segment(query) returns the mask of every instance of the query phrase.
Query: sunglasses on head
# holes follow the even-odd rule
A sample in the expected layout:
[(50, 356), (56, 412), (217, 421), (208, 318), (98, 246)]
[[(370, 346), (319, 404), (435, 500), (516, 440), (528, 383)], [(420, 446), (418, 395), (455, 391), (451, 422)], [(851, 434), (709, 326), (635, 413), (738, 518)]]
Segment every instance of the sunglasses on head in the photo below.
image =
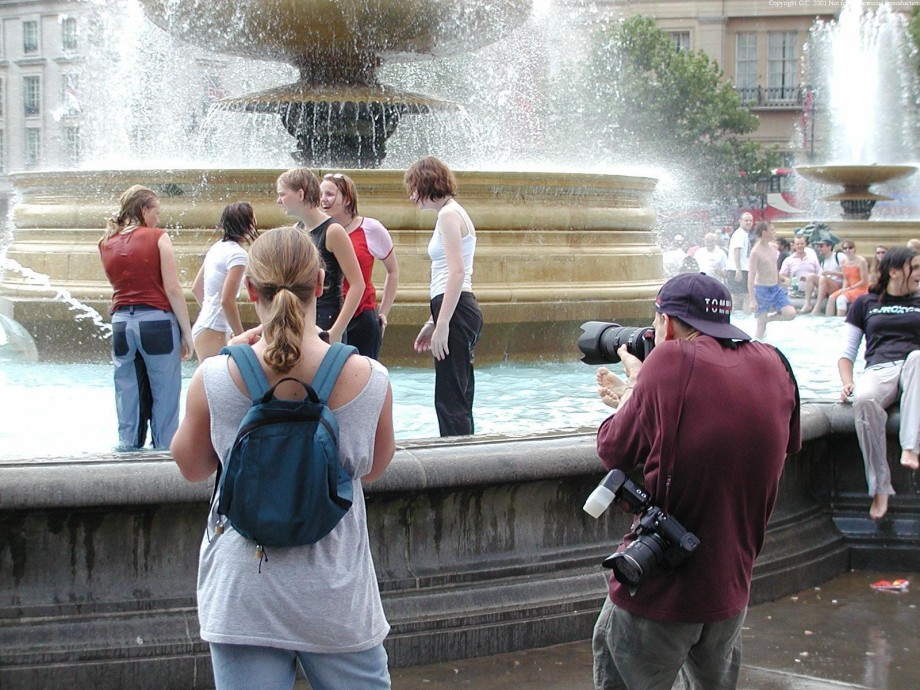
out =
[(341, 173), (328, 173), (324, 175), (323, 179), (334, 179), (336, 180), (343, 179), (344, 175)]

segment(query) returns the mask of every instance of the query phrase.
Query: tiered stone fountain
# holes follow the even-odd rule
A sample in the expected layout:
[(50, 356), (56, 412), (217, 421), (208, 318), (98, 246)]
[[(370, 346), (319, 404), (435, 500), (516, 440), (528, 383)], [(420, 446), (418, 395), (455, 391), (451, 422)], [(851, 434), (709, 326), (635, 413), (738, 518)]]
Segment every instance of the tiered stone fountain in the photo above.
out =
[[(369, 524), (384, 605), (393, 629), (387, 643), (392, 664), (403, 665), (545, 645), (588, 636), (604, 594), (596, 561), (625, 527), (625, 517), (614, 513), (594, 522), (578, 509), (600, 474), (591, 436), (568, 433), (529, 438), (482, 438), (412, 442), (399, 449), (384, 479), (368, 488)], [(3, 687), (210, 687), (207, 647), (196, 635), (195, 571), (209, 487), (184, 483), (167, 453), (24, 459), (0, 464), (0, 682)], [(389, 365), (411, 352), (411, 341), (429, 310), (427, 245), (434, 219), (407, 202), (400, 171), (378, 169), (397, 114), (440, 108), (425, 97), (399, 95), (375, 82), (374, 70), (384, 59), (442, 54), (494, 40), (522, 20), (529, 3), (524, 0), (478, 3), (467, 0), (343, 2), (143, 1), (152, 17), (172, 31), (219, 48), (292, 61), (301, 68), (302, 81), (283, 90), (236, 100), (230, 106), (261, 111), (273, 103), (298, 141), (297, 162), (348, 169), (360, 189), (362, 212), (381, 219), (393, 233), (402, 276), (382, 356)], [(576, 357), (577, 326), (584, 320), (614, 318), (626, 323), (648, 323), (663, 271), (649, 201), (655, 179), (617, 175), (459, 171), (460, 196), (479, 233), (474, 286), (487, 321), (477, 358)], [(263, 228), (289, 222), (274, 203), (277, 170), (164, 169), (18, 173), (12, 177), (20, 198), (14, 209), (15, 236), (7, 257), (50, 277), (50, 284), (106, 313), (109, 292), (95, 245), (121, 191), (133, 183), (144, 183), (161, 193), (163, 220), (171, 226), (182, 276), (191, 283), (222, 207), (231, 200), (250, 199)], [(8, 271), (1, 286), (11, 315), (32, 331), (43, 357), (82, 344), (97, 356), (105, 356), (109, 344), (78, 324), (49, 289)], [(832, 538), (828, 557), (840, 558)]]
[(821, 198), (826, 201), (839, 201), (843, 211), (842, 217), (847, 220), (869, 220), (873, 208), (878, 201), (892, 201), (891, 197), (870, 192), (869, 186), (909, 176), (916, 172), (917, 167), (904, 165), (855, 165), (846, 165), (796, 166), (796, 172), (806, 178), (818, 182), (843, 185), (845, 191)]
[[(598, 563), (627, 528), (628, 517), (612, 510), (594, 522), (579, 508), (601, 475), (592, 433), (548, 433), (534, 438), (496, 437), (411, 442), (400, 447), (385, 477), (367, 488), (371, 541), (387, 617), (394, 628), (386, 643), (392, 665), (417, 664), (587, 639), (605, 593)], [(0, 687), (211, 688), (207, 647), (197, 636), (194, 577), (210, 486), (185, 483), (167, 454), (144, 453), (75, 458), (23, 458), (0, 466)], [(654, 179), (609, 175), (460, 171), (460, 196), (480, 231), (474, 284), (488, 324), (477, 352), (489, 356), (573, 356), (579, 322), (600, 317), (647, 324), (662, 272), (649, 201)], [(237, 25), (259, 27), (262, 56), (283, 59), (293, 53), (304, 78), (281, 97), (242, 98), (235, 105), (260, 111), (268, 100), (284, 101), (301, 159), (316, 167), (372, 167), (383, 161), (383, 140), (395, 113), (434, 108), (387, 91), (360, 115), (374, 138), (311, 135), (302, 113), (357, 113), (371, 97), (334, 95), (325, 78), (338, 63), (363, 94), (376, 89), (373, 67), (388, 56), (438, 54), (454, 37), (470, 48), (470, 36), (496, 37), (492, 26), (510, 27), (522, 18), (525, 2), (510, 0), (479, 6), (465, 0), (342, 2), (252, 0), (144, 1), (152, 16), (172, 28), (172, 19), (183, 19), (191, 37), (227, 50), (252, 34), (236, 34)], [(264, 227), (285, 222), (273, 201), (276, 170), (122, 170), (68, 173), (20, 173), (13, 178), (21, 199), (14, 211), (16, 235), (8, 257), (50, 276), (52, 284), (103, 309), (109, 294), (95, 250), (104, 220), (124, 187), (142, 181), (161, 192), (164, 218), (172, 224), (182, 272), (191, 281), (221, 207), (230, 200), (250, 198)], [(826, 496), (838, 461), (862, 477), (850, 417), (831, 407), (807, 410), (803, 423), (807, 447), (787, 464), (778, 506), (757, 568), (752, 602), (768, 600), (821, 582), (849, 567), (848, 551), (825, 506), (841, 504), (840, 495)], [(382, 357), (389, 362), (405, 351), (427, 309), (427, 241), (433, 221), (406, 202), (399, 170), (352, 170), (362, 195), (362, 211), (380, 218), (393, 231), (401, 262), (401, 286)], [(74, 338), (71, 314), (41, 289), (8, 273), (1, 287), (20, 321), (35, 331), (39, 347), (46, 353), (66, 329), (68, 345)], [(334, 53), (339, 45), (375, 47), (367, 52)], [(447, 15), (454, 29), (425, 32)], [(292, 49), (306, 41), (318, 44), (315, 52)], [(381, 15), (391, 16), (387, 30), (374, 26)], [(864, 503), (859, 486), (846, 501)], [(54, 413), (39, 409), (52, 431)], [(306, 105), (287, 96), (309, 93)], [(234, 18), (212, 25), (204, 17)]]
[[(504, 0), (498, 3), (436, 0), (408, 4), (399, 0), (326, 2), (316, 0), (208, 1), (142, 0), (153, 21), (182, 38), (238, 55), (284, 60), (301, 68), (301, 80), (292, 85), (232, 100), (223, 107), (278, 112), (297, 141), (296, 159), (317, 168), (349, 169), (360, 191), (362, 212), (380, 219), (393, 234), (401, 269), (400, 288), (381, 357), (390, 363), (412, 356), (411, 341), (428, 312), (428, 264), (426, 248), (434, 217), (419, 213), (406, 199), (401, 170), (372, 170), (384, 160), (386, 139), (402, 113), (428, 112), (451, 104), (416, 94), (400, 93), (378, 83), (375, 70), (386, 61), (434, 57), (472, 49), (498, 39), (525, 19), (530, 0)], [(487, 325), (477, 353), (481, 359), (574, 357), (578, 323), (594, 318), (615, 318), (624, 323), (646, 323), (651, 317), (651, 303), (662, 277), (661, 257), (652, 232), (654, 214), (648, 203), (656, 182), (649, 178), (614, 175), (459, 171), (460, 197), (477, 226), (479, 237), (474, 285)], [(182, 170), (21, 173), (11, 176), (20, 200), (14, 210), (15, 238), (7, 257), (51, 278), (51, 283), (104, 313), (110, 291), (97, 256), (96, 242), (121, 190), (138, 182), (155, 188), (163, 198), (163, 220), (176, 230), (174, 236), (181, 274), (189, 285), (201, 261), (222, 206), (232, 200), (249, 199), (263, 228), (289, 223), (274, 203), (277, 170)], [(48, 356), (64, 338), (73, 348), (102, 355), (108, 345), (85, 329), (74, 332), (72, 315), (65, 305), (51, 301), (49, 291), (7, 272), (0, 291), (12, 303), (7, 312), (34, 333), (39, 351)]]
[[(815, 89), (816, 110), (808, 114), (809, 127), (818, 132), (816, 149), (809, 153), (809, 159), (819, 163), (796, 166), (797, 173), (813, 182), (842, 186), (844, 191), (821, 197), (821, 201), (838, 201), (842, 209), (840, 217), (812, 218), (830, 224), (837, 236), (855, 241), (859, 252), (870, 253), (874, 244), (902, 244), (920, 233), (915, 200), (906, 199), (907, 217), (890, 217), (876, 203), (893, 201), (893, 197), (875, 192), (870, 187), (902, 180), (914, 174), (920, 153), (916, 145), (915, 102), (918, 92), (914, 66), (908, 58), (912, 48), (904, 15), (887, 6), (866, 6), (859, 0), (847, 0), (837, 21), (816, 23), (809, 36), (805, 81)], [(803, 221), (784, 221), (776, 224), (788, 234)]]

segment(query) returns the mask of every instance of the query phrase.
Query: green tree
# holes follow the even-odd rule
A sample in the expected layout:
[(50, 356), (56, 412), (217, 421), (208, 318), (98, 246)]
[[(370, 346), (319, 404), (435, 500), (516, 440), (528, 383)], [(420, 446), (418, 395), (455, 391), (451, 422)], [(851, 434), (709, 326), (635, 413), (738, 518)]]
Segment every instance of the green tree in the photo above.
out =
[(596, 112), (601, 121), (594, 123), (593, 130), (610, 138), (622, 153), (674, 169), (683, 166), (692, 177), (701, 199), (726, 202), (754, 190), (750, 188), (762, 173), (777, 165), (779, 154), (743, 137), (757, 129), (759, 119), (750, 112), (716, 63), (701, 51), (689, 52), (676, 50), (670, 38), (649, 17), (635, 16), (624, 21), (605, 25), (588, 67), (588, 76), (602, 91), (601, 98), (608, 106)]
[[(912, 39), (912, 42), (915, 49), (920, 49), (920, 6), (914, 5), (910, 11), (908, 23), (908, 30)], [(914, 62), (920, 75), (920, 60)]]

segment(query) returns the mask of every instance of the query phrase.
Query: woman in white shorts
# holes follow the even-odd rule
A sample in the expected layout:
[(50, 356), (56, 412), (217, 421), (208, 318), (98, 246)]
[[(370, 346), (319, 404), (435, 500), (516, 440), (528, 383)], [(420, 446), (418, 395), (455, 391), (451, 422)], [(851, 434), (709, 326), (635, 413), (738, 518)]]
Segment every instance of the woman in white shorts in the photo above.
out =
[(247, 261), (247, 254), (241, 243), (251, 243), (257, 235), (256, 222), (252, 206), (247, 202), (238, 202), (226, 206), (217, 227), (224, 233), (222, 239), (210, 247), (192, 287), (193, 294), (201, 306), (201, 310), (192, 330), (195, 351), (199, 362), (218, 353), (227, 343), (230, 337), (243, 331), (237, 299)]

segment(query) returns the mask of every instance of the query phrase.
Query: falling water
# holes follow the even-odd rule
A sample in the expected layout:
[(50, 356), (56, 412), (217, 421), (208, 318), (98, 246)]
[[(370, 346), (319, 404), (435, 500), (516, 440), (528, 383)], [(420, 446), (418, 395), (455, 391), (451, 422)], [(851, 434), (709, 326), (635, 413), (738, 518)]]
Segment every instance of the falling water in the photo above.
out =
[(815, 116), (815, 149), (811, 159), (813, 163), (870, 164), (910, 163), (920, 159), (918, 136), (920, 125), (916, 114), (920, 96), (917, 83), (916, 52), (909, 35), (905, 16), (886, 5), (868, 7), (860, 0), (847, 0), (837, 21), (816, 22), (810, 33), (805, 55), (806, 82), (813, 87)]

